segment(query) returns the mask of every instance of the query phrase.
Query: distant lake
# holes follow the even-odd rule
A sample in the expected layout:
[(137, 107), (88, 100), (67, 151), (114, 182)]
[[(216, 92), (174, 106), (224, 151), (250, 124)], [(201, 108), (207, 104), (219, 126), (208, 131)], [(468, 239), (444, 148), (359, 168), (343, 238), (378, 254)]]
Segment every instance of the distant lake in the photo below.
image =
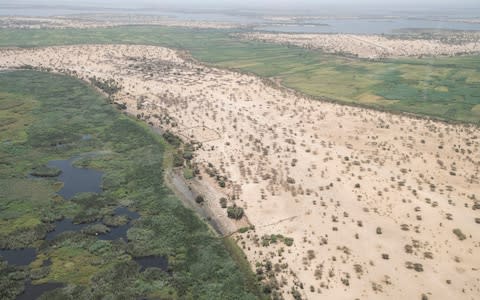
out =
[(363, 34), (391, 34), (398, 30), (410, 28), (435, 29), (466, 30), (475, 30), (480, 31), (480, 24), (476, 24), (460, 22), (434, 21), (430, 20), (408, 19), (330, 19), (308, 20), (308, 25), (302, 25), (301, 23), (293, 24), (272, 25), (260, 26), (255, 28), (256, 30), (295, 33), (340, 33)]

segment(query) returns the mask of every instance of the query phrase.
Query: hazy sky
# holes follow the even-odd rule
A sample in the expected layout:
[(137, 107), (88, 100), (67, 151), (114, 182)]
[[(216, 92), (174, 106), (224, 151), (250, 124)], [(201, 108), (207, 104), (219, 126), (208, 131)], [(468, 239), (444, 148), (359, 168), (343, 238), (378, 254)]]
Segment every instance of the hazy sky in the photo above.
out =
[(104, 5), (119, 5), (126, 6), (143, 5), (148, 4), (158, 6), (179, 6), (186, 7), (190, 6), (201, 7), (269, 7), (273, 8), (281, 6), (286, 7), (318, 7), (326, 5), (345, 6), (360, 6), (364, 5), (373, 6), (379, 6), (384, 8), (391, 7), (408, 7), (413, 8), (417, 7), (434, 8), (440, 6), (449, 6), (461, 8), (467, 6), (472, 7), (476, 7), (480, 6), (480, 0), (138, 0), (134, 1), (122, 0), (2, 0), (3, 5), (7, 3), (12, 4), (26, 3), (33, 4), (73, 4), (77, 5), (86, 4), (95, 6)]

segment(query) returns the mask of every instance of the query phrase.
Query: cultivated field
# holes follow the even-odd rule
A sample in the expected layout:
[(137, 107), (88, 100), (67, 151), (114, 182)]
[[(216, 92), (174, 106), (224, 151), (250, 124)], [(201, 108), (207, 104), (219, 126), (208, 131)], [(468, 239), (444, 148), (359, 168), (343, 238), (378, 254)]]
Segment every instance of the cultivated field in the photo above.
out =
[[(322, 297), (340, 299), (364, 298), (373, 299), (417, 299), (423, 297), (438, 299), (476, 299), (480, 293), (478, 217), (480, 186), (480, 130), (472, 125), (455, 125), (312, 100), (272, 85), (256, 77), (210, 67), (186, 59), (173, 50), (152, 46), (91, 45), (27, 49), (1, 50), (0, 68), (32, 67), (70, 74), (103, 88), (119, 106), (156, 127), (171, 131), (196, 145), (192, 163), (200, 172), (192, 180), (201, 182), (217, 192), (205, 195), (205, 205), (222, 207), (217, 194), (225, 195), (228, 206), (243, 207), (249, 223), (255, 227), (242, 229), (235, 236), (253, 266), (273, 294), (289, 299), (301, 296), (311, 299)], [(240, 229), (247, 220), (243, 219), (232, 224)], [(109, 81), (120, 90), (107, 89)]]

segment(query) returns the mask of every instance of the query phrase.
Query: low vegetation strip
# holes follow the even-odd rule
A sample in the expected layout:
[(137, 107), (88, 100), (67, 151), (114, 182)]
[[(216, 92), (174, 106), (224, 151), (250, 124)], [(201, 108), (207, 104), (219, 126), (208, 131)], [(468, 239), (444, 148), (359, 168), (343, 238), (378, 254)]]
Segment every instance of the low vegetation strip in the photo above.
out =
[[(140, 123), (120, 114), (101, 96), (91, 88), (70, 77), (31, 71), (0, 72), (0, 119), (8, 118), (14, 121), (0, 125), (0, 249), (36, 248), (35, 261), (24, 266), (10, 264), (0, 257), (0, 299), (13, 299), (32, 284), (36, 285), (51, 282), (63, 283), (44, 294), (42, 299), (98, 299), (102, 298), (135, 299), (144, 297), (166, 299), (255, 299), (247, 274), (241, 272), (223, 244), (193, 212), (185, 208), (164, 185), (162, 163), (166, 145), (162, 139)], [(75, 162), (76, 166), (104, 171), (101, 194), (80, 194), (67, 201), (56, 194), (61, 187), (54, 177), (30, 178), (29, 174), (34, 170), (54, 176), (51, 171), (40, 167), (55, 159), (67, 159), (86, 153), (98, 153), (98, 155), (89, 155)], [(126, 207), (140, 214), (126, 234), (128, 239), (104, 240), (85, 231), (61, 233), (51, 240), (45, 240), (46, 233), (54, 229), (56, 220), (72, 219), (75, 223), (116, 225), (110, 221), (117, 218), (113, 212), (120, 207)], [(168, 260), (168, 269), (140, 266), (135, 260), (143, 257), (162, 257)]]

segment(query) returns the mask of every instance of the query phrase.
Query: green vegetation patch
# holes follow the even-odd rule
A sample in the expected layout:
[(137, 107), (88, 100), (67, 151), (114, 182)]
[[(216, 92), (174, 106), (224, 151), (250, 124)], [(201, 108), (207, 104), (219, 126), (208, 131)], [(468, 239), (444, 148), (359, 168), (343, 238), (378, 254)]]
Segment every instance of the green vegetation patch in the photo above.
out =
[(242, 218), (244, 214), (244, 212), (243, 208), (239, 207), (234, 205), (234, 206), (227, 207), (227, 213), (228, 217), (234, 219), (238, 220)]
[(33, 176), (38, 177), (56, 177), (60, 175), (61, 174), (61, 170), (57, 168), (52, 168), (45, 166), (38, 166), (40, 167), (35, 167), (30, 174)]
[(284, 244), (288, 246), (292, 246), (294, 241), (293, 238), (282, 236), (284, 235), (278, 234), (272, 234), (270, 235), (265, 235), (261, 237), (261, 242), (262, 246), (266, 247), (270, 245), (271, 244), (275, 244), (279, 241), (284, 243)]
[[(35, 231), (38, 226), (42, 224), (42, 210), (51, 203), (54, 193), (54, 189), (52, 185), (48, 183), (44, 183), (34, 180), (6, 178), (0, 178), (0, 247), (24, 247), (30, 242), (34, 242), (33, 236), (36, 235)], [(39, 233), (40, 237), (45, 233)], [(25, 235), (29, 235), (28, 239)]]

